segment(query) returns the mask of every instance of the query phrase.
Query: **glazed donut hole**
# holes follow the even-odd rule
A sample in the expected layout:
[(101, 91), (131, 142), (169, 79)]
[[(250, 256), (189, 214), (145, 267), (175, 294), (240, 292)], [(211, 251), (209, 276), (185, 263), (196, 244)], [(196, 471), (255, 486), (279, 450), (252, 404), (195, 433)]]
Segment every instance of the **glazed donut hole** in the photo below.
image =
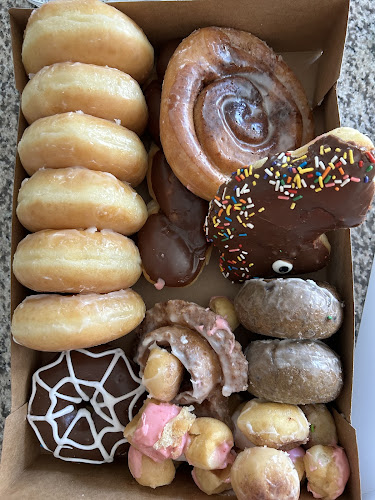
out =
[(317, 445), (335, 445), (338, 443), (338, 439), (336, 427), (333, 417), (326, 405), (322, 404), (312, 404), (300, 406), (310, 424), (309, 441), (303, 446), (307, 449)]
[(286, 452), (265, 447), (254, 447), (243, 451), (237, 457), (231, 469), (231, 483), (238, 500), (258, 500), (263, 497), (269, 500), (298, 500), (300, 492), (300, 483), (297, 471), (294, 466), (292, 461)]
[(129, 469), (133, 477), (140, 485), (150, 487), (154, 489), (161, 486), (169, 485), (173, 480), (175, 476), (175, 467), (172, 459), (167, 459), (161, 462), (157, 462), (143, 454), (131, 445), (128, 454), (128, 463)]
[(305, 469), (304, 460), (305, 450), (300, 446), (298, 447), (288, 451), (287, 452), (293, 463), (297, 471), (300, 481), (301, 482), (305, 477)]
[(288, 404), (269, 402), (258, 399), (251, 399), (242, 409), (237, 419), (237, 425), (239, 429), (244, 435), (248, 439), (256, 446), (266, 446), (277, 449), (290, 450), (298, 446), (307, 442), (309, 433), (309, 423), (301, 409), (297, 406)]
[(199, 417), (194, 422), (189, 431), (189, 440), (185, 449), (185, 456), (189, 464), (195, 467), (206, 470), (212, 470), (224, 468), (234, 459), (230, 452), (233, 445), (233, 436), (231, 431), (228, 426), (219, 420), (209, 417)]
[(230, 478), (230, 475), (232, 464), (228, 464), (228, 465), (225, 469), (213, 470), (206, 470), (195, 467), (192, 472), (192, 476), (194, 481), (198, 488), (208, 495), (218, 494), (228, 490), (232, 489)]
[(156, 345), (150, 349), (150, 353), (143, 373), (142, 382), (146, 389), (152, 397), (164, 402), (168, 402), (172, 400), (177, 396), (182, 380), (184, 372), (184, 368), (179, 359), (165, 349), (162, 349)]
[(336, 446), (328, 446), (316, 445), (306, 451), (304, 458), (304, 463), (308, 482), (307, 489), (312, 493), (315, 498), (322, 498), (325, 500), (334, 500), (341, 495), (344, 490), (350, 474), (350, 469), (348, 460), (344, 450), (340, 447)]
[(218, 296), (210, 298), (209, 307), (212, 311), (221, 316), (227, 321), (231, 330), (233, 331), (240, 325), (237, 315), (233, 302), (225, 296)]

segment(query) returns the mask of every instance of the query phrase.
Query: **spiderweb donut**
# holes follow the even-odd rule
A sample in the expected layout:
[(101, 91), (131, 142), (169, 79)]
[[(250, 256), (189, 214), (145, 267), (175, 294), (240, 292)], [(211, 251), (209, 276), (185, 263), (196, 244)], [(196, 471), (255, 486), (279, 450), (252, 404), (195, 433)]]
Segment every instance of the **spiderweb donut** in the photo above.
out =
[(32, 393), (29, 404), (28, 419), (42, 446), (56, 457), (67, 461), (97, 464), (113, 461), (115, 457), (126, 454), (128, 448), (127, 441), (123, 436), (124, 428), (141, 406), (145, 392), (140, 379), (135, 374), (132, 365), (120, 348), (105, 350), (99, 348), (62, 352), (55, 361), (41, 368), (34, 373), (32, 383)]

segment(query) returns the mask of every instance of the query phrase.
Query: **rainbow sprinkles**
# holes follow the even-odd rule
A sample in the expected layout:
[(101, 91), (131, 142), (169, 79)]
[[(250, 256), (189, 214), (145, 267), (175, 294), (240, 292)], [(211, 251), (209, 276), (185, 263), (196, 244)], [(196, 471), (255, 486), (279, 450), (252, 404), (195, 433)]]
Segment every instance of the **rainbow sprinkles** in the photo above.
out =
[[(293, 270), (296, 251), (291, 250), (291, 240), (295, 239), (297, 254), (305, 242), (302, 234), (309, 234), (307, 244), (314, 249), (314, 240), (326, 231), (343, 227), (351, 227), (361, 223), (372, 199), (374, 188), (373, 182), (375, 162), (375, 154), (371, 142), (366, 138), (372, 149), (366, 148), (350, 141), (344, 141), (333, 132), (320, 137), (295, 152), (283, 152), (270, 158), (263, 159), (253, 164), (237, 170), (228, 182), (220, 187), (217, 194), (210, 204), (209, 214), (206, 219), (205, 228), (207, 240), (211, 242), (221, 250), (220, 261), (220, 268), (224, 276), (234, 281), (242, 281), (257, 276), (266, 276), (274, 274), (273, 264), (277, 256), (291, 263)], [(265, 271), (257, 272), (255, 268), (260, 256), (251, 257), (259, 240), (263, 240), (263, 257), (270, 253), (269, 243), (274, 244), (274, 238), (279, 239), (276, 250), (272, 251), (271, 264)], [(346, 213), (336, 206), (344, 203)], [(314, 213), (317, 221), (311, 220), (309, 213)], [(320, 268), (312, 265), (312, 270)], [(363, 136), (354, 130), (356, 135)], [(337, 129), (346, 131), (352, 129)]]

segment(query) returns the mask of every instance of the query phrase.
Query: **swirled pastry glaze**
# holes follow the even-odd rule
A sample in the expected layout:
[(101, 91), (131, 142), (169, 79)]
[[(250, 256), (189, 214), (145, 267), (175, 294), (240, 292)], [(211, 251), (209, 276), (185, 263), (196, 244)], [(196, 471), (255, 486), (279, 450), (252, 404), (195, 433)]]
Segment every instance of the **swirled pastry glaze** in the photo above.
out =
[(227, 180), (231, 172), (263, 157), (285, 149), (293, 149), (312, 139), (313, 130), (310, 110), (302, 87), (288, 66), (263, 42), (256, 37), (246, 32), (226, 28), (210, 27), (195, 31), (179, 45), (170, 60), (165, 74), (162, 93), (160, 130), (163, 149), (169, 164), (181, 182), (199, 196), (206, 199), (212, 198), (220, 185)]

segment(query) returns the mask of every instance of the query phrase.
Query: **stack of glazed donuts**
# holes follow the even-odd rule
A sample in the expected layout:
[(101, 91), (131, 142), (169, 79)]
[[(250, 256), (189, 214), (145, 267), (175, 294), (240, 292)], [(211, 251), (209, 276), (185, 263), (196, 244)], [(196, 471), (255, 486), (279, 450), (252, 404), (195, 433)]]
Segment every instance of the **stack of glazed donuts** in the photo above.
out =
[[(14, 311), (11, 331), (16, 342), (29, 348), (59, 353), (49, 364), (38, 369), (33, 376), (28, 419), (42, 446), (61, 460), (99, 464), (127, 456), (130, 473), (140, 485), (154, 488), (171, 483), (181, 462), (185, 462), (197, 487), (210, 496), (232, 489), (239, 500), (273, 499), (298, 500), (303, 480), (314, 497), (333, 500), (342, 494), (349, 476), (349, 463), (338, 441), (334, 416), (327, 405), (337, 398), (343, 386), (343, 370), (339, 356), (324, 342), (343, 325), (343, 304), (335, 289), (326, 284), (298, 278), (254, 279), (250, 277), (316, 270), (327, 261), (330, 249), (324, 231), (360, 223), (373, 194), (373, 144), (357, 132), (342, 128), (313, 141), (313, 120), (304, 90), (290, 69), (265, 43), (248, 33), (228, 28), (209, 27), (197, 30), (183, 40), (171, 40), (162, 48), (154, 70), (154, 51), (141, 29), (123, 13), (97, 0), (55, 0), (34, 11), (27, 24), (21, 56), (30, 80), (22, 93), (22, 111), (29, 125), (18, 144), (19, 157), (28, 176), (18, 194), (17, 217), (30, 234), (20, 242), (14, 255), (13, 270), (18, 282), (38, 293), (27, 297)], [(207, 308), (185, 299), (156, 303), (147, 311), (142, 297), (131, 289), (142, 273), (158, 289), (188, 286), (197, 280), (211, 251), (211, 243), (219, 248), (221, 271), (230, 281), (246, 281), (233, 302), (225, 297), (212, 297)], [(332, 208), (343, 189), (359, 197), (348, 220)], [(101, 345), (132, 332), (135, 342), (134, 363), (122, 349)], [(148, 206), (134, 189), (145, 179), (152, 199)], [(156, 145), (147, 153), (140, 137), (147, 126)], [(293, 213), (305, 230), (293, 235)], [(240, 343), (234, 332), (239, 325), (248, 340)], [(248, 332), (268, 338), (250, 342)]]
[[(147, 154), (139, 137), (147, 123), (147, 106), (140, 85), (147, 77), (153, 66), (153, 49), (141, 29), (129, 18), (117, 10), (96, 0), (58, 0), (34, 11), (27, 24), (22, 51), (24, 67), (30, 78), (22, 94), (21, 110), (29, 124), (19, 143), (18, 149), (22, 165), (31, 177), (23, 181), (18, 197), (17, 216), (26, 229), (33, 232), (20, 242), (14, 255), (13, 270), (18, 281), (30, 289), (40, 293), (26, 298), (15, 310), (12, 323), (12, 332), (16, 342), (34, 349), (52, 351), (90, 347), (115, 339), (133, 330), (144, 319), (145, 307), (142, 298), (130, 288), (141, 276), (141, 261), (138, 249), (129, 236), (138, 231), (147, 220), (147, 209), (143, 200), (134, 189), (145, 177), (147, 166)], [(76, 295), (50, 295), (43, 292), (51, 292)]]

